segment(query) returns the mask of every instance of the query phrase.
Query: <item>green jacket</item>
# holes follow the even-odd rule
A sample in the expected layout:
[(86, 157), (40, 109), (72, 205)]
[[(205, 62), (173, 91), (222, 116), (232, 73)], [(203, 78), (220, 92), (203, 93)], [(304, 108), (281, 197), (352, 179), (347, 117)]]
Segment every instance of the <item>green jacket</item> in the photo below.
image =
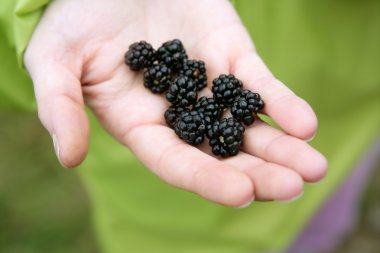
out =
[[(330, 167), (329, 174), (323, 182), (317, 185), (306, 185), (304, 198), (290, 204), (274, 203), (254, 203), (246, 209), (233, 209), (212, 204), (192, 194), (173, 188), (162, 182), (142, 166), (129, 151), (106, 134), (92, 117), (92, 140), (88, 157), (80, 169), (80, 174), (92, 200), (93, 218), (100, 243), (105, 253), (145, 252), (166, 253), (235, 253), (272, 251), (284, 249), (291, 243), (317, 210), (347, 176), (357, 161), (370, 146), (380, 129), (380, 64), (379, 1), (374, 0), (354, 1), (303, 1), (269, 0), (263, 1), (237, 0), (235, 6), (254, 40), (258, 51), (275, 75), (299, 95), (307, 100), (315, 110), (319, 119), (319, 132), (312, 145), (328, 157)], [(0, 108), (15, 108), (35, 111), (35, 105), (31, 81), (22, 68), (22, 54), (48, 0), (2, 0), (0, 6)]]

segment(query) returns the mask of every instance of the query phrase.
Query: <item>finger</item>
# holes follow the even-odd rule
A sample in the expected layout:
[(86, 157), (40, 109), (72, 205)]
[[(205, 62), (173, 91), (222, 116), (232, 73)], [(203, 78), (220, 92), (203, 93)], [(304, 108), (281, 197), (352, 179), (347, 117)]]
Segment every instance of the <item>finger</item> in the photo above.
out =
[(285, 133), (259, 120), (258, 120), (250, 127), (246, 128), (243, 148), (245, 152), (259, 157), (267, 161), (285, 166), (292, 169), (300, 175), (306, 182), (316, 182), (320, 180), (325, 176), (327, 168), (327, 162), (325, 157), (313, 148), (306, 142)]
[[(191, 48), (191, 53), (195, 59), (205, 60), (207, 71), (208, 82), (210, 89), (212, 85), (212, 80), (223, 74), (229, 74), (231, 71), (231, 61), (232, 55), (239, 55), (243, 48), (248, 48), (252, 45), (250, 40), (239, 20), (231, 21), (221, 29), (218, 23), (219, 29), (212, 29), (203, 37), (194, 44)], [(236, 37), (239, 41), (235, 41)], [(227, 33), (228, 37), (225, 37)]]
[(80, 164), (84, 159), (87, 153), (89, 142), (89, 124), (87, 116), (84, 110), (83, 97), (82, 99), (81, 85), (78, 79), (71, 71), (56, 63), (41, 59), (28, 60), (27, 67), (33, 80), (38, 108), (38, 115), (42, 123), (53, 138), (56, 153), (59, 160), (64, 167), (74, 167)]
[(142, 125), (131, 129), (125, 135), (123, 141), (148, 168), (166, 182), (172, 185), (195, 193), (211, 201), (230, 206), (241, 206), (251, 201), (253, 197), (253, 186), (252, 182), (248, 176), (223, 162), (216, 159), (185, 143), (178, 138), (171, 129), (160, 125)]
[(233, 73), (238, 78), (242, 80), (246, 88), (259, 93), (265, 102), (264, 113), (268, 114), (273, 120), (287, 132), (292, 135), (305, 140), (309, 139), (315, 134), (317, 127), (317, 119), (315, 114), (309, 104), (295, 94), (281, 82), (275, 78), (257, 54), (252, 49), (251, 53), (246, 53), (237, 58), (233, 65)]
[[(254, 49), (246, 43), (240, 48), (233, 47), (229, 44), (222, 44), (204, 43), (199, 45), (193, 50), (199, 53), (201, 59), (207, 59), (207, 67), (208, 71), (209, 83), (220, 74), (232, 72), (235, 76), (243, 81), (244, 87), (260, 94), (265, 102), (264, 113), (272, 117), (275, 122), (290, 134), (302, 139), (309, 139), (315, 134), (317, 127), (317, 119), (311, 107), (302, 99), (297, 96), (288, 88), (274, 77), (256, 53), (254, 53)], [(245, 33), (234, 27), (236, 31), (232, 34), (242, 37), (243, 42), (250, 41), (246, 38)], [(208, 39), (211, 41), (217, 40), (219, 33), (217, 33)], [(224, 61), (220, 59), (231, 59), (232, 66), (229, 66), (227, 60)], [(228, 57), (228, 55), (237, 55), (240, 57)], [(247, 47), (251, 53), (246, 54)], [(210, 48), (205, 47), (210, 44)], [(200, 50), (201, 47), (206, 50)]]
[(210, 77), (210, 81), (218, 75), (231, 73), (235, 75), (245, 83), (245, 87), (261, 94), (266, 104), (264, 112), (274, 119), (276, 123), (282, 127), (287, 132), (299, 138), (305, 139), (309, 139), (315, 134), (317, 127), (317, 119), (311, 107), (302, 99), (298, 97), (283, 84), (276, 80), (257, 54), (256, 54), (250, 38), (246, 31), (233, 10), (227, 2), (223, 2), (220, 10), (224, 10), (223, 12), (211, 10), (203, 7), (198, 11), (205, 12), (205, 17), (212, 13), (213, 18), (213, 22), (205, 22), (201, 19), (195, 22), (199, 22), (200, 26), (191, 26), (197, 28), (197, 32), (202, 31), (202, 36), (192, 43), (192, 48), (196, 56), (207, 61), (208, 65), (208, 77)]
[(255, 187), (255, 200), (277, 200), (282, 201), (294, 199), (298, 196), (301, 196), (303, 192), (303, 180), (297, 173), (290, 169), (280, 165), (267, 162), (246, 153), (240, 151), (239, 155), (226, 159), (225, 162), (239, 169), (251, 178)]

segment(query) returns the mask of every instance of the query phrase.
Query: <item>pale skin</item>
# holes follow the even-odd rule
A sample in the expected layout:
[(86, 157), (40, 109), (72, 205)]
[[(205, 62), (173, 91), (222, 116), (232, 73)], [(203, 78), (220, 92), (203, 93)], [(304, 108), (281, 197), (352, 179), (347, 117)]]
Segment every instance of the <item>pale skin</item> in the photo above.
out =
[[(305, 182), (318, 182), (325, 176), (327, 165), (326, 159), (305, 141), (316, 134), (317, 120), (312, 108), (272, 75), (258, 55), (250, 38), (230, 3), (225, 0), (209, 0), (205, 1), (183, 0), (97, 0), (57, 0), (50, 5), (36, 28), (25, 54), (25, 64), (33, 80), (38, 106), (38, 114), (42, 123), (56, 141), (56, 151), (61, 164), (66, 167), (75, 167), (85, 159), (89, 144), (89, 121), (83, 107), (88, 106), (108, 133), (131, 150), (142, 163), (153, 173), (169, 184), (195, 193), (210, 201), (229, 206), (241, 206), (255, 200), (290, 200), (302, 194)], [(169, 104), (162, 96), (154, 95), (142, 85), (142, 74), (130, 71), (123, 62), (123, 56), (129, 45), (135, 41), (146, 40), (157, 48), (161, 43), (174, 38), (181, 39), (191, 59), (200, 59), (206, 62), (209, 81), (223, 73), (231, 73), (243, 81), (244, 87), (260, 94), (266, 103), (264, 113), (272, 118), (283, 130), (276, 129), (259, 120), (246, 129), (243, 149), (236, 157), (220, 159), (211, 155), (207, 144), (195, 148), (180, 140), (164, 121), (163, 114)]]

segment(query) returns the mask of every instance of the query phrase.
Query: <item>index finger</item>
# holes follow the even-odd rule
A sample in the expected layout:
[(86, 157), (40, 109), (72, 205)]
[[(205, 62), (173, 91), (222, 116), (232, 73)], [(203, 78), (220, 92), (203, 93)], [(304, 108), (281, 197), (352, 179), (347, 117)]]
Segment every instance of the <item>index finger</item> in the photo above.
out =
[(307, 140), (314, 136), (318, 126), (316, 115), (308, 103), (293, 92), (284, 84), (275, 78), (256, 52), (253, 50), (246, 54), (242, 54), (234, 61), (232, 71), (234, 75), (244, 83), (245, 87), (255, 92), (259, 93), (265, 102), (264, 113), (268, 115), (286, 132), (296, 137)]

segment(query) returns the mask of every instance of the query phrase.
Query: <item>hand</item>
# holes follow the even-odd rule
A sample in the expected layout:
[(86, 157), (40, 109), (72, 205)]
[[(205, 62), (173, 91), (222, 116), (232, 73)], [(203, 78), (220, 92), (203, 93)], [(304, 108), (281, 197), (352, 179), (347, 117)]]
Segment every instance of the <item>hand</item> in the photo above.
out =
[[(224, 205), (239, 206), (249, 202), (254, 198), (258, 200), (287, 200), (302, 194), (304, 182), (316, 182), (324, 177), (327, 165), (325, 158), (301, 139), (311, 138), (316, 133), (317, 119), (310, 106), (279, 81), (275, 79), (256, 53), (249, 36), (229, 2), (225, 0), (183, 1), (162, 0), (158, 1), (138, 0), (101, 1), (79, 0), (58, 0), (51, 3), (35, 31), (25, 54), (25, 64), (34, 82), (39, 118), (57, 143), (56, 152), (61, 163), (67, 167), (75, 167), (85, 159), (89, 143), (89, 123), (84, 108), (85, 104), (92, 110), (105, 129), (115, 138), (130, 149), (152, 172), (171, 185), (191, 191), (207, 199)], [(135, 41), (146, 40), (156, 48), (162, 43), (173, 38), (181, 39), (191, 59), (205, 60), (210, 81), (222, 73), (231, 73), (243, 81), (245, 87), (261, 94), (266, 104), (264, 113), (270, 116), (284, 131), (278, 130), (259, 120), (246, 130), (243, 149), (237, 156), (226, 159), (219, 159), (209, 154), (209, 148), (199, 148), (184, 144), (164, 122), (163, 114), (169, 104), (162, 96), (154, 95), (142, 85), (141, 73), (137, 74), (129, 70), (123, 61), (123, 56), (129, 45)]]

